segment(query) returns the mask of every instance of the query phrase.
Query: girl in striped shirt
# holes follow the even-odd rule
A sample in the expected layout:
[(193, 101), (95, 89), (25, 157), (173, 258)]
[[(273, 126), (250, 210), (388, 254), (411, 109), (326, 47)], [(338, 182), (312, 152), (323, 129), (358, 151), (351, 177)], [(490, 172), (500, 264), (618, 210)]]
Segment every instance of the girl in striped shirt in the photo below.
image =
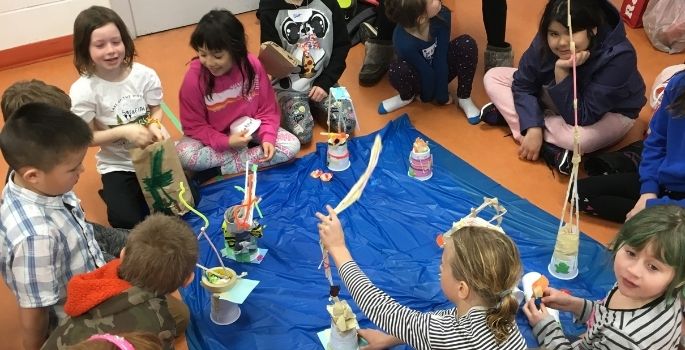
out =
[[(626, 222), (619, 232), (612, 247), (614, 254), (614, 270), (617, 282), (604, 301), (595, 302), (571, 296), (552, 288), (545, 288), (540, 309), (536, 308), (532, 300), (524, 306), (524, 311), (541, 346), (551, 350), (564, 349), (677, 349), (681, 336), (681, 299), (685, 277), (685, 209), (677, 206), (655, 206), (643, 210)], [(588, 332), (579, 340), (572, 344), (564, 335), (559, 325), (546, 311), (546, 305), (559, 310), (572, 312), (577, 322), (587, 322)]]
[(328, 215), (316, 213), (320, 221), (318, 225), (321, 241), (333, 258), (341, 276), (356, 303), (369, 319), (388, 334), (374, 330), (359, 330), (359, 334), (369, 342), (369, 346), (363, 349), (382, 349), (405, 343), (416, 349), (448, 349), (452, 350), (469, 349), (512, 349), (522, 350), (526, 348), (524, 340), (514, 321), (518, 303), (512, 292), (521, 275), (522, 269), (517, 248), (508, 236), (498, 227), (486, 223), (467, 226), (444, 234), (445, 244), (440, 267), (440, 282), (443, 293), (457, 306), (449, 309), (424, 313), (402, 306), (384, 292), (374, 286), (353, 260), (346, 246), (341, 224), (332, 208), (328, 206)]

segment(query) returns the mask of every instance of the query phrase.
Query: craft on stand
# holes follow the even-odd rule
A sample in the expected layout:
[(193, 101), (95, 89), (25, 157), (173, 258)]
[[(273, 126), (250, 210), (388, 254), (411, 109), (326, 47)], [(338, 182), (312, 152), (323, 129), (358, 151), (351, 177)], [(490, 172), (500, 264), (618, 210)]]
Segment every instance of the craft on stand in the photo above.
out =
[(350, 134), (345, 133), (322, 132), (319, 134), (328, 136), (327, 147), (327, 167), (333, 171), (343, 171), (349, 168), (351, 164), (347, 141)]
[(258, 206), (261, 199), (256, 196), (257, 174), (258, 165), (254, 164), (250, 164), (249, 159), (246, 163), (245, 182), (245, 188), (235, 187), (244, 193), (244, 197), (241, 204), (230, 206), (225, 212), (222, 227), (226, 244), (225, 248), (222, 251), (224, 256), (230, 259), (240, 262), (245, 262), (260, 263), (267, 251), (266, 249), (260, 249), (257, 244), (257, 239), (262, 237), (264, 228), (254, 217), (255, 208), (260, 218), (263, 218)]
[(332, 304), (327, 305), (327, 310), (331, 318), (331, 324), (329, 341), (326, 345), (326, 350), (357, 350), (359, 341), (357, 332), (358, 326), (356, 317), (346, 300), (339, 300), (338, 295), (332, 296)]
[[(573, 98), (574, 123), (573, 134), (573, 148), (572, 167), (559, 225), (557, 238), (554, 250), (547, 270), (556, 278), (567, 280), (575, 278), (578, 273), (579, 230), (580, 218), (578, 187), (577, 185), (579, 166), (581, 158), (580, 135), (578, 121), (577, 80), (576, 47), (571, 35), (570, 47), (572, 64)], [(571, 2), (567, 1), (567, 20), (569, 28), (569, 32), (573, 33), (571, 17)]]
[[(506, 208), (500, 204), (497, 198), (492, 198), (484, 197), (483, 203), (478, 208), (471, 208), (470, 213), (458, 221), (454, 222), (451, 228), (444, 233), (439, 234), (436, 238), (436, 242), (440, 247), (444, 247), (446, 238), (450, 237), (453, 233), (466, 226), (477, 226), (489, 228), (502, 233), (505, 234), (504, 230), (501, 227), (503, 217), (507, 212)], [(487, 208), (491, 208), (496, 212), (489, 221), (477, 216)]]
[(220, 265), (219, 267), (208, 268), (198, 264), (195, 265), (204, 271), (201, 278), (201, 285), (212, 294), (211, 305), (210, 318), (215, 324), (222, 325), (230, 324), (236, 321), (241, 313), (239, 306), (235, 303), (219, 298), (222, 294), (228, 292), (246, 274), (245, 272), (238, 276), (234, 270), (225, 266), (220, 254), (205, 231), (209, 226), (209, 222), (205, 215), (198, 211), (185, 201), (183, 195), (186, 190), (183, 182), (180, 182), (179, 201), (190, 211), (197, 215), (203, 220), (204, 224), (200, 229), (200, 233), (197, 237), (198, 241), (203, 237), (207, 240), (214, 253), (215, 253)]
[(433, 175), (432, 168), (433, 162), (433, 158), (431, 154), (430, 149), (426, 141), (419, 137), (417, 137), (410, 153), (408, 175), (418, 180), (423, 181), (430, 179)]
[[(377, 164), (382, 148), (382, 144), (380, 135), (376, 135), (373, 145), (371, 149), (369, 162), (364, 172), (346, 195), (333, 210), (337, 214), (341, 213), (360, 198), (363, 191), (371, 175)], [(354, 331), (355, 335), (355, 343), (353, 348), (350, 342), (351, 337), (349, 333), (344, 333), (351, 331), (348, 329), (342, 330), (334, 325), (335, 319), (332, 323), (332, 329), (323, 331), (318, 333), (319, 338), (327, 349), (334, 350), (356, 350), (358, 347), (357, 343), (356, 330)], [(325, 275), (329, 283), (330, 288), (329, 293), (329, 299), (333, 304), (326, 307), (334, 306), (338, 303), (342, 303), (338, 297), (340, 289), (339, 285), (335, 285), (333, 282), (328, 251), (324, 247), (320, 241), (320, 246), (322, 254), (322, 260), (318, 268), (323, 267)], [(334, 310), (339, 310), (344, 307), (339, 304)], [(330, 341), (326, 336), (330, 330)], [(335, 331), (339, 333), (334, 335)], [(352, 313), (350, 308), (349, 313)], [(356, 317), (354, 322), (356, 323)]]

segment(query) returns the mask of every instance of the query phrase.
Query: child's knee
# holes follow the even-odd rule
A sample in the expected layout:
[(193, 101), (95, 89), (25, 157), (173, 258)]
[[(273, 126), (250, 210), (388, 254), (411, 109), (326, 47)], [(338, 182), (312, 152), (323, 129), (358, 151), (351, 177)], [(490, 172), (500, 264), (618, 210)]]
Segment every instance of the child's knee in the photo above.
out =
[(467, 34), (463, 34), (454, 39), (451, 43), (457, 50), (462, 51), (477, 53), (477, 43), (474, 38)]

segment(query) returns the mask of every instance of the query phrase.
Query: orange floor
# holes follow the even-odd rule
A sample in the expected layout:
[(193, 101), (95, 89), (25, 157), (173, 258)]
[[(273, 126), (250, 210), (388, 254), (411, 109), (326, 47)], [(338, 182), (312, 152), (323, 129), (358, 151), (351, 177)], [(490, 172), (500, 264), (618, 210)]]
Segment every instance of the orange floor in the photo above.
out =
[[(376, 111), (379, 101), (395, 94), (386, 80), (371, 88), (360, 87), (357, 82), (357, 75), (363, 60), (364, 46), (358, 45), (351, 50), (347, 60), (347, 69), (340, 82), (350, 90), (360, 120), (361, 134), (373, 132), (402, 113), (409, 113), (412, 122), (421, 131), (507, 188), (553, 215), (558, 216), (562, 208), (567, 179), (554, 176), (542, 162), (532, 163), (519, 160), (516, 155), (517, 147), (510, 137), (505, 137), (507, 130), (483, 125), (469, 126), (461, 110), (454, 106), (412, 105), (389, 116), (379, 116)], [(177, 94), (188, 61), (195, 55), (187, 44), (192, 27), (187, 27), (137, 38), (138, 61), (155, 69), (163, 82), (167, 103), (173, 111), (178, 112)], [(78, 78), (70, 56), (68, 56), (0, 72), (0, 91), (19, 79), (38, 78), (67, 90), (72, 82)], [(538, 16), (547, 0), (509, 1), (507, 39), (514, 48), (517, 60), (529, 44), (536, 31)], [(638, 51), (639, 67), (648, 86), (663, 67), (684, 62), (685, 54), (671, 55), (653, 49), (642, 29), (627, 29), (628, 35)], [(89, 220), (106, 224), (104, 205), (96, 193), (101, 185), (95, 166), (94, 157), (95, 149), (91, 149), (86, 158), (86, 170), (76, 188)], [(481, 18), (480, 2), (460, 0), (443, 1), (455, 11), (452, 34), (469, 33), (477, 39), (481, 53), (486, 39)], [(3, 283), (0, 289), (0, 330), (0, 349), (20, 349), (17, 320), (17, 306)], [(604, 244), (612, 239), (618, 226), (598, 219), (583, 216), (580, 229)], [(239, 16), (248, 32), (250, 52), (257, 52), (259, 44), (259, 24), (253, 12)], [(652, 112), (649, 105), (642, 110), (639, 122), (623, 142), (630, 142), (640, 137)], [(487, 102), (482, 83), (482, 61), (477, 72), (472, 97), (480, 106)], [(302, 148), (301, 154), (305, 154), (315, 149), (313, 144)], [(0, 161), (0, 174), (4, 174), (7, 165)], [(320, 135), (315, 141), (324, 141)], [(184, 342), (179, 348), (185, 348)]]

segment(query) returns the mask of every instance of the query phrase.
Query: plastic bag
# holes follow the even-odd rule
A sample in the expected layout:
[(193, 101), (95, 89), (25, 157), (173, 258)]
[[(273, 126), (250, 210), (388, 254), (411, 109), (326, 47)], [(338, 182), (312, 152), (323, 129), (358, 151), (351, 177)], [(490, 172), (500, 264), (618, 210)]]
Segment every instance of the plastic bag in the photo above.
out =
[(651, 0), (647, 5), (643, 18), (643, 23), (645, 31), (652, 44), (659, 50), (667, 52), (671, 54), (681, 52), (685, 50), (685, 0)]
[(670, 79), (674, 75), (682, 70), (685, 70), (685, 64), (679, 64), (671, 66), (665, 68), (657, 75), (651, 89), (651, 93), (649, 99), (650, 105), (654, 110), (658, 109), (662, 99), (664, 90)]

